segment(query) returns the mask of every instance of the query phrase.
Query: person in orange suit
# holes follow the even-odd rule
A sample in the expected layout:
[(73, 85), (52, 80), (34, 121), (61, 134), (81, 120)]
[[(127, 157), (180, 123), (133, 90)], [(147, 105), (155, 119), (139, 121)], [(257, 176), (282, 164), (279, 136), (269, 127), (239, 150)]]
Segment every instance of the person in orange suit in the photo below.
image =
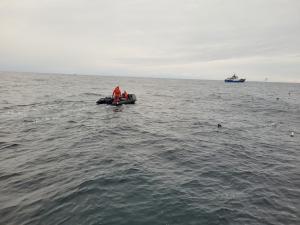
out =
[(121, 95), (121, 91), (118, 85), (114, 90), (112, 95), (114, 99), (114, 102), (119, 102), (120, 100)]
[(122, 97), (124, 97), (127, 101), (128, 99), (128, 93), (125, 91), (127, 90), (125, 90), (122, 95)]

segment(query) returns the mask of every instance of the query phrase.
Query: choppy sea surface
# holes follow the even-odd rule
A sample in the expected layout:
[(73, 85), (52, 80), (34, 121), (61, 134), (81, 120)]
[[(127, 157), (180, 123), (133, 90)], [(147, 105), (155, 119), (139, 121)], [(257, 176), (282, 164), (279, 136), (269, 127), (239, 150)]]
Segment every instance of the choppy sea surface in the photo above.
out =
[[(225, 224), (235, 225), (248, 224), (300, 224), (300, 84), (246, 82), (242, 84), (226, 84), (222, 81), (180, 80), (45, 74), (22, 74), (1, 72), (0, 77), (0, 225), (69, 224), (95, 225), (99, 224), (136, 225), (146, 224), (154, 225)], [(111, 95), (113, 87), (118, 84), (130, 93), (135, 93), (138, 100), (135, 105), (126, 105), (119, 107), (94, 104), (101, 97)], [(216, 127), (219, 122), (223, 128)], [(294, 137), (289, 136), (294, 131)]]

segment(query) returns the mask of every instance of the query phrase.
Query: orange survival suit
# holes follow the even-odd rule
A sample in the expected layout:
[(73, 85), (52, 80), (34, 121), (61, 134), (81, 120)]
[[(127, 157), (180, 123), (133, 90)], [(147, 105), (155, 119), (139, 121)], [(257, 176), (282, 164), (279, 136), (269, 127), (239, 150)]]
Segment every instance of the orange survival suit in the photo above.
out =
[(121, 91), (118, 85), (114, 90), (112, 95), (113, 95), (114, 98), (114, 102), (119, 102), (121, 95)]

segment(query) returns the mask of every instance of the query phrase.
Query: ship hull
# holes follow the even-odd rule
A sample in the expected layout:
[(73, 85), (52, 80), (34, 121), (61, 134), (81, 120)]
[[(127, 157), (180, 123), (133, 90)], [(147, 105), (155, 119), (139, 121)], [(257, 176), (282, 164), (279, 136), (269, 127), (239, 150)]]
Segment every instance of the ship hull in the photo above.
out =
[(233, 80), (227, 79), (224, 81), (227, 83), (242, 83), (246, 81), (246, 79)]

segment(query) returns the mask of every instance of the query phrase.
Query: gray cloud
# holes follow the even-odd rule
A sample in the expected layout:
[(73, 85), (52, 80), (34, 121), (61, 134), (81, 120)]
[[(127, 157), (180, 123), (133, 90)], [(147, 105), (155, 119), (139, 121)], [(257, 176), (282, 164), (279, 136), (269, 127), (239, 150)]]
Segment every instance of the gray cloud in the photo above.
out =
[(192, 0), (183, 1), (169, 0), (92, 0), (88, 1), (80, 0), (28, 0), (24, 1), (10, 0), (1, 0), (0, 5), (0, 70), (37, 71), (41, 72), (90, 73), (119, 75), (188, 77), (210, 79), (222, 79), (233, 71), (246, 75), (249, 80), (262, 80), (267, 76), (269, 80), (280, 81), (300, 82), (300, 13), (300, 0), (253, 0), (249, 1), (231, 0), (209, 0), (204, 1)]

